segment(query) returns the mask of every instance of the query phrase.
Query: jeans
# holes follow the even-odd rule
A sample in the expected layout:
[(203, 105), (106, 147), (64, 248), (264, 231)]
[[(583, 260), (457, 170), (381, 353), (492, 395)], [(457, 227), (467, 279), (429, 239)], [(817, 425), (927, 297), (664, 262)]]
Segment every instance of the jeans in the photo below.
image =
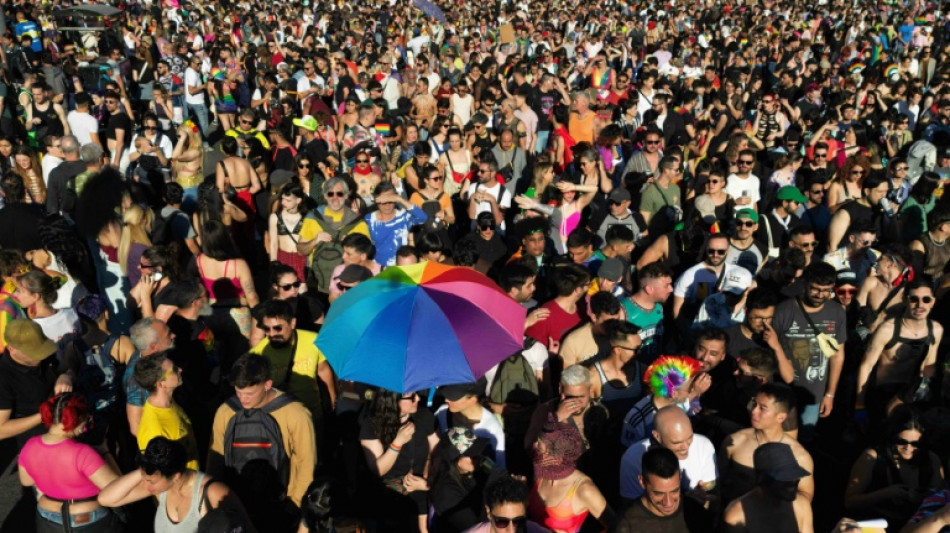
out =
[(801, 406), (800, 408), (801, 424), (799, 430), (799, 442), (809, 442), (814, 439), (815, 427), (820, 417), (820, 403)]
[(203, 138), (207, 138), (209, 125), (208, 108), (206, 104), (193, 104), (185, 103), (188, 117), (195, 119)]
[(537, 154), (543, 152), (547, 147), (551, 131), (538, 131), (536, 145), (534, 149), (534, 153)]

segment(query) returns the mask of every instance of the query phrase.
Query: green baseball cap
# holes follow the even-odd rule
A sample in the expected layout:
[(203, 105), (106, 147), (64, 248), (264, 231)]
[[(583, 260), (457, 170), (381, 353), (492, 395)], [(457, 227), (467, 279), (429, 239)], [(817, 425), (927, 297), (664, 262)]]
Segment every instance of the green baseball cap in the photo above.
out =
[(738, 220), (743, 218), (748, 219), (755, 223), (759, 223), (759, 217), (758, 213), (754, 210), (750, 208), (743, 208), (736, 212), (735, 218)]

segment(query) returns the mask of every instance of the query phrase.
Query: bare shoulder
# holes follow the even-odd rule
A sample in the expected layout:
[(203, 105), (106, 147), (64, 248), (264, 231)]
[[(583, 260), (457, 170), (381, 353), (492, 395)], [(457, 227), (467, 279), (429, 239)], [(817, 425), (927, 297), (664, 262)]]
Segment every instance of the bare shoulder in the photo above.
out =
[(793, 440), (790, 444), (795, 457), (800, 466), (813, 473), (813, 460), (809, 452), (797, 441)]

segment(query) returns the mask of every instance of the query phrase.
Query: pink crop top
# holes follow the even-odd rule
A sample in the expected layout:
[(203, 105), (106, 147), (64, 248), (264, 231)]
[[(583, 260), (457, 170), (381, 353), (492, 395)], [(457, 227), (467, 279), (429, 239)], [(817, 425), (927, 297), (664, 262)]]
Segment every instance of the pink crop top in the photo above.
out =
[(39, 491), (52, 498), (59, 500), (79, 500), (95, 497), (101, 490), (88, 478), (105, 464), (103, 458), (90, 446), (70, 440), (66, 440), (57, 444), (47, 444), (42, 441), (42, 436), (36, 436), (27, 441), (20, 453), (18, 463), (34, 480)]
[(208, 293), (210, 299), (216, 301), (222, 301), (239, 299), (245, 294), (237, 274), (237, 269), (235, 266), (234, 273), (235, 277), (228, 278), (228, 271), (230, 260), (225, 261), (223, 274), (222, 278), (216, 279), (207, 278), (204, 273), (201, 261), (203, 255), (199, 254), (196, 259), (202, 281)]

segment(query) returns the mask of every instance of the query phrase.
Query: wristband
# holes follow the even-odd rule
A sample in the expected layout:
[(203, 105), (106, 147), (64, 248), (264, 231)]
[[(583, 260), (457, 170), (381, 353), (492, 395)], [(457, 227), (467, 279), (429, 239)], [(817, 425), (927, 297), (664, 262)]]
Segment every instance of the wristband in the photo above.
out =
[(397, 446), (393, 444), (390, 444), (389, 448), (397, 453), (399, 453), (400, 452), (402, 448), (401, 446)]
[(824, 396), (825, 397), (829, 398), (834, 399), (835, 396), (834, 395), (829, 393), (825, 393)]

